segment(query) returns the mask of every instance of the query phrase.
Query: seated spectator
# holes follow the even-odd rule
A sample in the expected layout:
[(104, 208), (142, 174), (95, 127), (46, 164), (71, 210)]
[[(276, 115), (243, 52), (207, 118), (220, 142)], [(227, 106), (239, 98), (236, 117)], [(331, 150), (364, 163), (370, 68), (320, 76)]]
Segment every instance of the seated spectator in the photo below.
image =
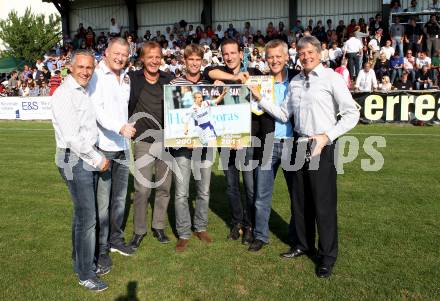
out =
[(351, 89), (352, 87), (351, 79), (350, 78), (350, 74), (347, 68), (347, 59), (343, 58), (341, 62), (341, 66), (337, 67), (334, 71), (340, 74), (341, 74), (344, 79), (344, 80), (346, 83), (348, 88)]
[(304, 32), (304, 27), (303, 27), (300, 19), (297, 19), (294, 26), (293, 25), (292, 31), (295, 35), (295, 37), (297, 33), (301, 33), (300, 34)]
[(408, 12), (415, 12), (420, 11), (420, 8), (419, 8), (416, 0), (411, 0), (410, 5), (410, 6), (403, 11)]
[(33, 79), (28, 85), (29, 87), (29, 96), (31, 97), (35, 97), (39, 96), (40, 90), (39, 92), (39, 87)]
[(95, 33), (93, 31), (92, 27), (89, 26), (87, 30), (86, 36), (85, 38), (86, 46), (89, 47), (94, 47), (95, 45)]
[(403, 70), (408, 72), (410, 76), (411, 81), (414, 82), (415, 80), (416, 62), (416, 58), (412, 55), (413, 53), (411, 49), (407, 50), (404, 60)]
[(222, 40), (224, 36), (223, 28), (222, 30), (222, 26), (223, 25), (219, 24), (218, 23), (217, 28), (215, 32), (215, 36), (216, 34), (218, 38), (220, 40)]
[(338, 67), (339, 62), (341, 59), (343, 55), (341, 48), (338, 47), (337, 43), (332, 43), (331, 48), (330, 50), (329, 48), (329, 54), (330, 64), (332, 68), (336, 68), (337, 65)]
[(438, 79), (440, 72), (440, 49), (438, 49), (435, 55), (435, 56), (432, 57), (431, 68), (433, 74), (434, 80), (434, 85), (438, 85), (439, 82)]
[[(340, 20), (337, 27), (336, 28), (336, 33), (338, 38), (338, 42), (340, 45), (344, 41), (346, 36), (347, 36), (346, 31), (346, 27), (343, 20)], [(356, 23), (355, 19), (354, 22), (355, 23)]]
[(431, 89), (433, 85), (433, 79), (427, 65), (425, 65), (417, 72), (416, 79), (416, 90), (418, 90)]
[(374, 68), (376, 75), (377, 80), (381, 82), (383, 76), (390, 76), (391, 72), (390, 64), (389, 60), (386, 59), (386, 57), (385, 53), (381, 53), (379, 57), (379, 60), (377, 60), (375, 66), (374, 64)]
[(426, 55), (426, 52), (422, 51), (421, 51), (416, 59), (416, 65), (417, 69), (421, 69), (423, 66), (427, 66), (428, 67), (428, 71), (431, 67), (431, 58)]
[(381, 47), (380, 51), (381, 53), (385, 53), (386, 55), (387, 60), (390, 60), (391, 56), (394, 54), (395, 50), (392, 46), (392, 41), (390, 40), (386, 40), (386, 42), (385, 46)]
[(231, 38), (234, 38), (238, 32), (237, 31), (234, 27), (232, 23), (231, 22), (228, 26), (228, 29), (226, 31), (228, 32), (228, 36)]
[(46, 81), (41, 81), (40, 84), (40, 94), (38, 95), (43, 96), (49, 96), (50, 92), (50, 87), (49, 89), (48, 85)]
[(212, 42), (211, 38), (209, 37), (208, 36), (206, 32), (202, 32), (201, 35), (201, 37), (199, 41), (199, 45), (204, 46), (202, 45), (206, 45), (209, 46)]
[(328, 67), (330, 64), (330, 62), (329, 51), (327, 47), (327, 43), (323, 42), (321, 45), (321, 63), (325, 63)]
[(133, 36), (131, 35), (127, 36), (127, 39), (126, 39), (129, 45), (129, 59), (136, 59), (137, 55), (137, 51), (136, 44), (133, 40)]
[(52, 96), (56, 89), (61, 85), (62, 81), (62, 79), (60, 75), (60, 71), (58, 70), (56, 70), (54, 75), (50, 78), (49, 84), (50, 90), (49, 96)]
[(151, 38), (151, 34), (150, 30), (146, 30), (145, 34), (144, 35), (144, 41), (149, 41)]
[(268, 41), (273, 37), (277, 35), (278, 33), (274, 26), (273, 27), (273, 22), (269, 22), (267, 27), (266, 30), (266, 41)]
[(378, 85), (376, 76), (375, 72), (371, 69), (371, 64), (367, 62), (367, 63), (364, 64), (364, 68), (360, 71), (358, 76), (356, 80), (355, 89), (356, 91), (365, 92), (372, 92), (372, 91), (377, 89)]
[(30, 89), (29, 89), (27, 81), (23, 81), (19, 89), (19, 96), (24, 97), (28, 97), (30, 92)]
[(8, 86), (7, 84), (8, 89), (12, 90), (17, 91), (19, 86), (18, 84), (19, 84), (18, 76), (18, 72), (14, 70), (15, 71), (12, 71), (10, 79), (8, 81)]
[(394, 84), (394, 82), (397, 80), (395, 79), (399, 80), (402, 74), (404, 61), (403, 57), (400, 57), (399, 54), (399, 50), (396, 50), (394, 54), (391, 58), (390, 60), (391, 74), (391, 83)]
[(347, 27), (346, 29), (346, 33), (345, 35), (346, 37), (350, 37), (352, 33), (353, 34), (354, 34), (355, 28), (357, 25), (357, 24), (355, 19), (351, 19), (350, 23)]
[(398, 1), (392, 1), (392, 3), (390, 5), (390, 12), (393, 13), (398, 13), (403, 11), (403, 9), (401, 7), (400, 1), (396, 0)]
[(413, 83), (408, 79), (409, 75), (410, 74), (406, 71), (403, 71), (401, 78), (401, 79), (394, 84), (395, 89), (400, 90), (412, 90), (413, 88)]
[(26, 81), (29, 77), (31, 74), (32, 73), (27, 64), (26, 63), (23, 67), (23, 71), (21, 73), (19, 77), (21, 81)]
[(370, 35), (374, 35), (374, 33), (378, 31), (380, 29), (384, 30), (385, 28), (385, 24), (382, 20), (382, 16), (379, 12), (378, 14), (376, 14), (374, 21), (370, 22), (369, 26), (370, 34)]
[(380, 51), (382, 40), (383, 31), (382, 29), (378, 29), (375, 34), (373, 38), (369, 41), (368, 46), (368, 47), (370, 51), (370, 56), (372, 57), (372, 61), (373, 65), (375, 64), (380, 55)]
[(297, 56), (296, 41), (292, 41), (294, 42), (291, 42), (290, 47), (288, 51), (289, 57), (289, 65), (291, 66), (295, 66), (297, 60)]
[(390, 92), (392, 89), (392, 85), (388, 76), (383, 76), (382, 81), (379, 85), (380, 91), (386, 93)]

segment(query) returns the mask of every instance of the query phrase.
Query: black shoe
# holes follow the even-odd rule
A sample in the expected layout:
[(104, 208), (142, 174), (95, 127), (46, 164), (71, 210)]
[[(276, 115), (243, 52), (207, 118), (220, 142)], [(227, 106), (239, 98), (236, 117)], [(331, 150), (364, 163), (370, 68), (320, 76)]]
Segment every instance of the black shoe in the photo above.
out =
[(247, 227), (246, 227), (244, 231), (244, 233), (242, 239), (242, 244), (248, 245), (252, 244), (252, 243), (254, 240), (252, 229), (253, 228)]
[(292, 248), (288, 250), (290, 251), (284, 252), (286, 253), (281, 253), (280, 256), (284, 258), (294, 258), (302, 256), (307, 254), (306, 252), (299, 249), (293, 248)]
[(241, 224), (237, 224), (233, 226), (227, 238), (227, 239), (232, 240), (236, 240), (240, 238), (240, 230), (242, 229), (242, 225)]
[(135, 250), (130, 246), (125, 245), (125, 243), (122, 243), (118, 245), (112, 245), (110, 248), (110, 252), (116, 252), (124, 256), (131, 256), (133, 255)]
[(332, 265), (326, 264), (320, 263), (322, 264), (319, 264), (316, 270), (316, 273), (317, 277), (322, 278), (327, 278), (331, 276), (332, 272)]
[(131, 241), (129, 245), (132, 250), (135, 251), (138, 249), (142, 241), (146, 234), (141, 235), (137, 234), (134, 234)]
[(258, 239), (255, 239), (251, 244), (248, 249), (248, 251), (255, 252), (257, 252), (262, 249), (262, 248), (266, 243)]
[(106, 268), (110, 268), (112, 265), (112, 261), (108, 253), (102, 253), (104, 254), (100, 254), (97, 261), (97, 266), (103, 268), (104, 271)]
[(153, 236), (156, 237), (159, 242), (163, 244), (169, 243), (170, 240), (169, 239), (165, 233), (163, 229), (156, 229), (152, 228)]

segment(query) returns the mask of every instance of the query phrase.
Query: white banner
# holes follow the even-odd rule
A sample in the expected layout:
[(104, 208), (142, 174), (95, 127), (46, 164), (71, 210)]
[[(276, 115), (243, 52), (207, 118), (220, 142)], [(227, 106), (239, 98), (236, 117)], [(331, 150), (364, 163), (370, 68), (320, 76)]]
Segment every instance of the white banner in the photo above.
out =
[(29, 120), (51, 120), (51, 97), (2, 97), (0, 100), (0, 119), (4, 119)]

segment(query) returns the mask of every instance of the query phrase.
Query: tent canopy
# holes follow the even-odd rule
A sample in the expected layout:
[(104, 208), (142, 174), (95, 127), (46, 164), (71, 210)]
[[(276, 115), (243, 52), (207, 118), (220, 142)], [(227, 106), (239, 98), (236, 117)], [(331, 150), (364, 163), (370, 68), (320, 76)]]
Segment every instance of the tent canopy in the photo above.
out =
[(11, 57), (3, 57), (5, 58), (0, 58), (0, 73), (9, 73), (13, 71), (13, 70), (22, 69), (24, 64), (24, 61)]

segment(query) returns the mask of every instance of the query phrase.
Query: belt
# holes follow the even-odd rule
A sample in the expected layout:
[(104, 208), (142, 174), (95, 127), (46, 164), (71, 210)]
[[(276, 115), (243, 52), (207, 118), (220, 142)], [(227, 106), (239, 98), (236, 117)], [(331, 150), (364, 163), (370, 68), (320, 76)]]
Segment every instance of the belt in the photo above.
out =
[(69, 153), (70, 153), (70, 148), (60, 148), (58, 147), (57, 149), (64, 152)]

